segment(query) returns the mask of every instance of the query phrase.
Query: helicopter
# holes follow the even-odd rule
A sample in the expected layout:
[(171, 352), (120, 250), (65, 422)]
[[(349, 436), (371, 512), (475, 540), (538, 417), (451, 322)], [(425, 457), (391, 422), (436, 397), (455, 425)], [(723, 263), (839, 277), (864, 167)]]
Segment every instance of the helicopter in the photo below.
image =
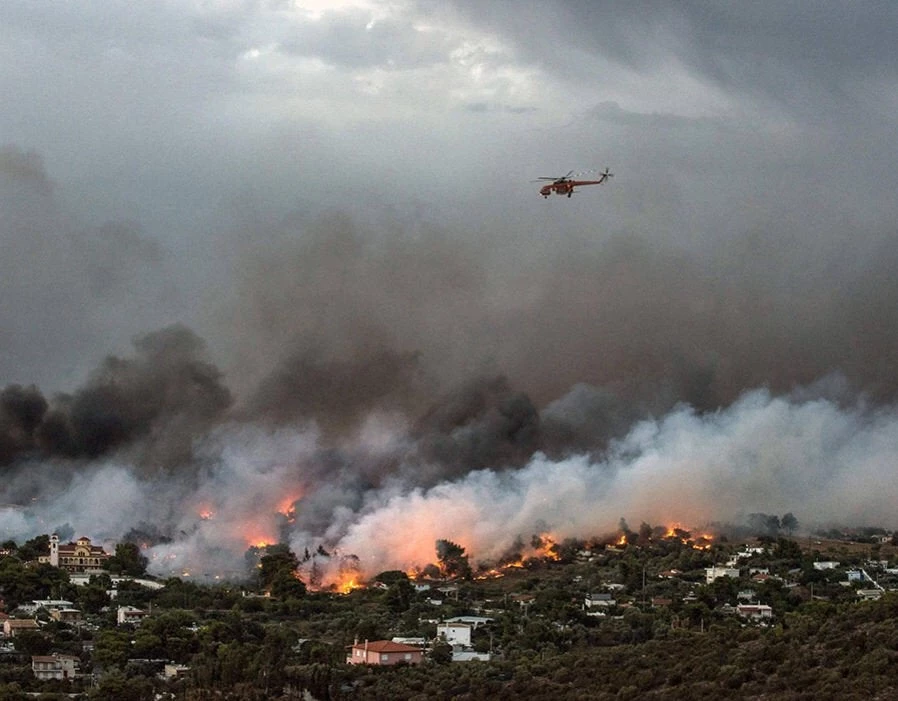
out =
[(583, 171), (575, 174), (573, 170), (569, 172), (564, 176), (558, 177), (541, 177), (532, 182), (548, 181), (552, 181), (540, 188), (539, 194), (546, 198), (553, 193), (560, 195), (566, 195), (569, 199), (572, 195), (575, 187), (589, 185), (599, 185), (605, 183), (606, 180), (614, 176), (607, 167), (604, 171), (599, 171), (600, 175), (599, 180), (578, 180), (572, 179), (578, 176), (597, 171)]

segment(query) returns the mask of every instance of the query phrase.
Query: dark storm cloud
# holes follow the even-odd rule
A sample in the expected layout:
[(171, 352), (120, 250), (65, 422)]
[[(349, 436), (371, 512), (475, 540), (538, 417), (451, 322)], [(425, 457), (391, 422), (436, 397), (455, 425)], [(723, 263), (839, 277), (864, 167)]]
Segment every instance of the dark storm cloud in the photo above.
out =
[(834, 0), (809, 4), (797, 0), (747, 3), (665, 2), (650, 0), (629, 3), (581, 1), (559, 3), (502, 1), (479, 3), (462, 0), (452, 4), (474, 23), (486, 26), (513, 43), (523, 57), (546, 66), (561, 78), (602, 80), (588, 58), (602, 58), (640, 72), (658, 70), (672, 59), (679, 60), (701, 79), (745, 95), (765, 98), (810, 116), (815, 109), (830, 109), (836, 102), (874, 97), (870, 83), (893, 86), (898, 78), (898, 8), (888, 1), (848, 4)]

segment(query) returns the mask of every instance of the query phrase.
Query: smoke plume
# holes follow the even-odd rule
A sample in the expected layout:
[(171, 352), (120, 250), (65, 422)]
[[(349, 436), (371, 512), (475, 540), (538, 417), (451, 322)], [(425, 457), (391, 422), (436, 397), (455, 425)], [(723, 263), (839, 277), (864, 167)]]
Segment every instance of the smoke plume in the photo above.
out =
[[(733, 521), (751, 512), (795, 513), (800, 522), (862, 522), (894, 526), (889, 470), (898, 451), (897, 288), (893, 273), (898, 256), (894, 239), (871, 237), (853, 248), (857, 264), (844, 264), (847, 237), (827, 237), (809, 257), (806, 247), (770, 228), (696, 251), (618, 234), (587, 247), (560, 242), (550, 256), (534, 258), (464, 240), (432, 227), (368, 232), (352, 218), (335, 215), (310, 224), (283, 221), (281, 235), (263, 235), (264, 246), (235, 258), (235, 294), (226, 296), (203, 336), (180, 322), (134, 336), (130, 352), (110, 355), (73, 391), (47, 395), (35, 385), (10, 382), (0, 394), (0, 465), (4, 478), (0, 526), (14, 539), (67, 528), (109, 544), (128, 537), (146, 547), (153, 573), (240, 577), (245, 575), (246, 551), (281, 540), (328, 577), (350, 562), (365, 575), (432, 563), (436, 539), (458, 542), (478, 561), (500, 558), (538, 532), (558, 538), (597, 536), (614, 529), (619, 520), (696, 524)], [(36, 180), (40, 197), (50, 196), (37, 163), (13, 153), (14, 176)]]

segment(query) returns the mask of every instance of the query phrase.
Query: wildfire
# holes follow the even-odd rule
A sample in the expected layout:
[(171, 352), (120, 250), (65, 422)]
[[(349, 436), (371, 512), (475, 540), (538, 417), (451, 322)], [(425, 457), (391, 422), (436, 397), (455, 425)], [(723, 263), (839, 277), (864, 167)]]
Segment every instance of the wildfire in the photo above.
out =
[(688, 545), (697, 550), (706, 550), (710, 549), (713, 543), (714, 535), (705, 533), (695, 536), (687, 529), (682, 528), (680, 524), (674, 524), (666, 528), (665, 539), (674, 539), (679, 540), (683, 545)]
[(359, 582), (355, 576), (345, 578), (341, 577), (335, 585), (335, 589), (342, 594), (348, 594), (355, 589), (361, 588), (364, 585)]
[(209, 520), (213, 518), (214, 514), (213, 510), (210, 508), (200, 508), (199, 515), (200, 519), (205, 521)]
[(276, 508), (276, 512), (286, 517), (289, 523), (294, 523), (296, 516), (296, 502), (301, 498), (301, 494), (299, 495), (292, 495), (285, 498), (280, 501)]
[(554, 537), (548, 534), (534, 535), (531, 543), (535, 551), (534, 556), (558, 562), (561, 558), (558, 552), (558, 545)]

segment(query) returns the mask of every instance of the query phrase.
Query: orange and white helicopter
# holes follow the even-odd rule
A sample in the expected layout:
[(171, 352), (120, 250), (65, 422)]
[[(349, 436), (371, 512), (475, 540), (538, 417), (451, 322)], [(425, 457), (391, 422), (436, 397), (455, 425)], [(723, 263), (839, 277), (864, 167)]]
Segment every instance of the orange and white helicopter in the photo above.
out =
[[(563, 177), (541, 177), (532, 182), (548, 181), (552, 181), (540, 188), (539, 194), (546, 198), (553, 193), (560, 195), (566, 195), (569, 199), (574, 191), (575, 187), (590, 185), (601, 185), (608, 179), (614, 176), (607, 167), (604, 171), (584, 171), (577, 173), (571, 171)], [(572, 178), (591, 172), (599, 172), (600, 176), (598, 180), (577, 180)]]

